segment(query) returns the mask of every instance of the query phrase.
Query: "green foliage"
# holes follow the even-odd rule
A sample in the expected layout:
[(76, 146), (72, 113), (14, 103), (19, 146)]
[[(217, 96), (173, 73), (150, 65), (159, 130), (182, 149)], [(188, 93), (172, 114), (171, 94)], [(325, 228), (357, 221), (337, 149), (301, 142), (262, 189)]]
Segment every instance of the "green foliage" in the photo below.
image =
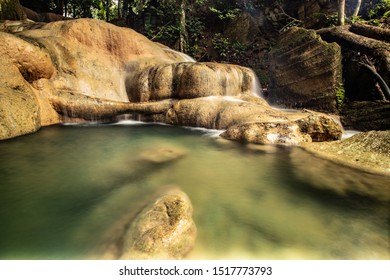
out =
[(344, 107), (345, 95), (345, 89), (343, 84), (341, 83), (340, 83), (337, 88), (336, 91), (336, 101), (337, 107), (339, 111), (342, 111), (343, 105)]
[(365, 20), (360, 16), (352, 16), (352, 17), (347, 19), (347, 22), (350, 23), (357, 23), (362, 22)]
[(241, 11), (241, 9), (235, 8), (234, 9), (218, 10), (217, 8), (211, 7), (209, 9), (211, 12), (216, 14), (217, 16), (221, 21), (234, 19)]
[(244, 56), (246, 51), (249, 47), (239, 42), (232, 42), (221, 34), (217, 33), (214, 37), (212, 41), (212, 45), (214, 49), (217, 53), (218, 58), (222, 61), (227, 62), (234, 62), (239, 60)]
[(149, 5), (149, 0), (135, 0), (131, 1), (131, 8), (134, 14), (138, 15), (146, 9)]
[(375, 5), (373, 9), (369, 11), (368, 15), (370, 19), (375, 19), (383, 17), (386, 15), (386, 17), (389, 16), (390, 8), (390, 0), (382, 0), (381, 2), (376, 5)]
[(324, 27), (333, 27), (338, 26), (338, 17), (337, 13), (332, 13), (334, 14), (327, 15), (325, 16)]
[(369, 25), (377, 26), (380, 26), (381, 25), (381, 21), (378, 19), (373, 19), (367, 22)]

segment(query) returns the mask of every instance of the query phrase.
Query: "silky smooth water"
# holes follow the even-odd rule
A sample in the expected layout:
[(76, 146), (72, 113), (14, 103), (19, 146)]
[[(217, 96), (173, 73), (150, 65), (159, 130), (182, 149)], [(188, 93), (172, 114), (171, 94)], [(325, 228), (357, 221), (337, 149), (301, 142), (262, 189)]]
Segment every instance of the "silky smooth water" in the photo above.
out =
[[(155, 198), (156, 194), (174, 186), (183, 189), (192, 201), (198, 233), (195, 247), (187, 258), (192, 259), (389, 259), (389, 204), (356, 195), (342, 196), (330, 191), (315, 188), (301, 176), (296, 176), (296, 168), (291, 157), (299, 157), (298, 148), (267, 146), (247, 146), (210, 136), (210, 131), (167, 126), (163, 125), (124, 122), (113, 125), (76, 125), (47, 127), (34, 134), (0, 142), (0, 259), (89, 259), (100, 258), (98, 248), (113, 241), (110, 235), (117, 224), (125, 221), (127, 217), (132, 217)], [(175, 160), (162, 163), (142, 160), (145, 155), (152, 156), (162, 150), (179, 151), (183, 156)], [(318, 175), (338, 177), (339, 166), (334, 165), (334, 172)], [(316, 165), (314, 158), (308, 165)], [(389, 181), (388, 176), (378, 180)]]

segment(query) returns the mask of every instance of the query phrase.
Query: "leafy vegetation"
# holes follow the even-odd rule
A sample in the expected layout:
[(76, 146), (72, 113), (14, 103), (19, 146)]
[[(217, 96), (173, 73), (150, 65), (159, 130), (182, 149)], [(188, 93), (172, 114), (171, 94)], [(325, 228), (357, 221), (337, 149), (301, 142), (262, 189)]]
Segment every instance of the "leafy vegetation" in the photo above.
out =
[(368, 15), (370, 19), (375, 19), (383, 17), (387, 17), (386, 18), (390, 15), (390, 0), (382, 0), (381, 2), (377, 4), (369, 11)]

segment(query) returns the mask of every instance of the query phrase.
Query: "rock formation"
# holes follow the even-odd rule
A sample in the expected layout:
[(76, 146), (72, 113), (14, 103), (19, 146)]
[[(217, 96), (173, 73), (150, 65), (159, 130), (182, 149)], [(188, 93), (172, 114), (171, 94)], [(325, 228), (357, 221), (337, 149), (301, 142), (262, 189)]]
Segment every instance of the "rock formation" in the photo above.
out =
[(255, 18), (254, 18), (248, 13), (243, 12), (233, 19), (227, 26), (226, 30), (224, 31), (224, 35), (228, 38), (233, 42), (239, 42), (243, 44), (249, 44), (253, 43), (254, 38), (255, 38), (259, 35), (260, 31), (259, 26), (258, 28), (258, 23)]
[(351, 102), (345, 105), (342, 112), (341, 117), (341, 121), (343, 125), (346, 129), (355, 129), (360, 131), (381, 130), (386, 130), (390, 129), (390, 102), (378, 100), (379, 101), (359, 101)]
[[(271, 108), (263, 99), (258, 96), (261, 92), (256, 76), (250, 69), (234, 65), (211, 63), (193, 63), (188, 56), (151, 41), (130, 29), (118, 27), (101, 21), (89, 19), (81, 19), (40, 24), (21, 22), (11, 24), (7, 22), (0, 29), (11, 33), (0, 32), (0, 55), (3, 61), (0, 78), (2, 82), (0, 106), (1, 119), (0, 126), (0, 140), (36, 131), (42, 126), (60, 123), (65, 120), (110, 120), (121, 114), (138, 112), (150, 120), (156, 120), (176, 125), (197, 126), (208, 128), (227, 129), (232, 126), (247, 123), (272, 123), (264, 125), (270, 127), (276, 124), (271, 132), (257, 130), (257, 133), (266, 133), (275, 134), (275, 128), (281, 128), (281, 134), (286, 135), (286, 122), (297, 125), (302, 141), (324, 141), (340, 139), (342, 127), (329, 116), (309, 111), (295, 113), (285, 112)], [(284, 143), (300, 143), (295, 140)], [(244, 141), (253, 141), (249, 138)]]
[(273, 104), (290, 108), (303, 108), (328, 112), (333, 112), (337, 111), (336, 95), (341, 83), (341, 54), (340, 47), (336, 44), (331, 44), (324, 42), (316, 32), (312, 30), (307, 30), (300, 28), (291, 28), (290, 30), (281, 35), (279, 40), (273, 51), (271, 51), (270, 72), (270, 80), (268, 101)]

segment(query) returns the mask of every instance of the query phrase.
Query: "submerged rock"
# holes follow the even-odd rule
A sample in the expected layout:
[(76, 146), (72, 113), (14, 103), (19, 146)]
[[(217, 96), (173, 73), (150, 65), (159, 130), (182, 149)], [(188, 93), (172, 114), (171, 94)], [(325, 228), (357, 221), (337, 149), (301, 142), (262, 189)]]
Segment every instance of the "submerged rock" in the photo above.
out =
[(186, 194), (178, 190), (172, 190), (158, 199), (151, 205), (145, 208), (137, 217), (125, 234), (123, 238), (123, 246), (121, 259), (180, 259), (186, 256), (194, 246), (196, 238), (196, 227), (192, 217), (192, 206), (190, 201)]
[(149, 148), (144, 150), (140, 152), (137, 158), (137, 161), (142, 162), (139, 164), (145, 163), (158, 164), (162, 164), (174, 161), (183, 157), (186, 153), (184, 150), (177, 147), (171, 146), (166, 145), (166, 146), (163, 145), (156, 148)]

